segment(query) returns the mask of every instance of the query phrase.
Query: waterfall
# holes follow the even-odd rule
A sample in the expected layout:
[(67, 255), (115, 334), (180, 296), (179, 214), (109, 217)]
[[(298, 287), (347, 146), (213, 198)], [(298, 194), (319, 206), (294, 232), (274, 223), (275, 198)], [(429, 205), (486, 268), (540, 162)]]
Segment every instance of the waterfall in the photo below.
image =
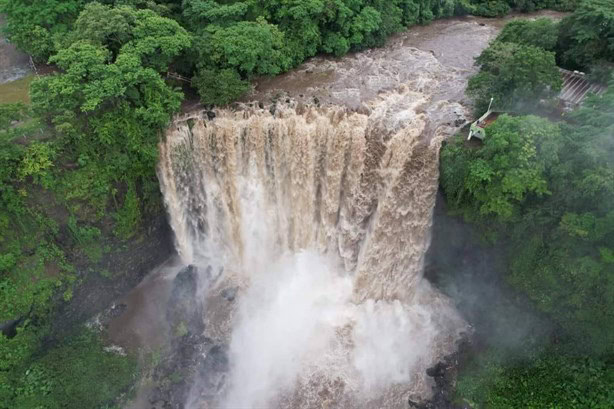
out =
[[(432, 216), (438, 184), (438, 158), (441, 141), (453, 131), (461, 109), (457, 103), (431, 100), (430, 94), (402, 87), (354, 110), (334, 105), (319, 107), (290, 101), (263, 108), (246, 105), (234, 110), (218, 109), (214, 116), (200, 111), (174, 121), (160, 145), (159, 178), (179, 254), (185, 264), (208, 265), (217, 274), (209, 290), (205, 319), (207, 336), (229, 346), (230, 372), (219, 394), (211, 399), (195, 385), (190, 407), (250, 408), (275, 407), (295, 408), (324, 407), (367, 408), (406, 407), (408, 397), (429, 397), (429, 383), (424, 370), (452, 351), (464, 324), (447, 299), (422, 280), (423, 260), (429, 244)], [(237, 300), (228, 306), (219, 300), (219, 292), (233, 285), (239, 289)]]

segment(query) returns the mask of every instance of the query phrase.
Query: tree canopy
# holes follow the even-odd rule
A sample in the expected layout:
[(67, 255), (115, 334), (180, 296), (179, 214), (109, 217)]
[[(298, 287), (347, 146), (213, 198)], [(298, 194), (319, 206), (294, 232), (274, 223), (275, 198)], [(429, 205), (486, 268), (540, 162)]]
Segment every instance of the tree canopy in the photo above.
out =
[(614, 213), (611, 204), (614, 199), (614, 163), (612, 159), (614, 152), (614, 81), (607, 93), (589, 98), (583, 107), (571, 115), (572, 124), (563, 128), (568, 137), (559, 153), (560, 163), (552, 170), (549, 183), (552, 194), (544, 203), (529, 209), (525, 222), (517, 227), (527, 232), (524, 243), (519, 243), (519, 251), (523, 256), (513, 263), (511, 280), (530, 295), (540, 309), (551, 313), (561, 325), (571, 332), (587, 347), (602, 352), (611, 350), (614, 343), (614, 260)]
[(549, 18), (540, 18), (535, 20), (526, 20), (522, 19), (514, 20), (506, 25), (497, 37), (497, 41), (513, 43), (538, 47), (548, 51), (554, 51), (558, 42), (559, 30), (558, 23)]
[(541, 196), (549, 194), (546, 178), (546, 170), (553, 166), (558, 159), (558, 148), (560, 133), (559, 127), (544, 119), (535, 116), (521, 117), (513, 117), (504, 114), (496, 120), (494, 124), (487, 128), (487, 136), (479, 149), (471, 150), (464, 149), (461, 144), (453, 144), (442, 153), (443, 183), (449, 198), (459, 209), (468, 206), (464, 211), (466, 215), (477, 214), (485, 218), (491, 217), (503, 221), (509, 221), (519, 217), (521, 208), (529, 195)]
[(7, 24), (6, 29), (10, 39), (22, 49), (39, 61), (44, 61), (56, 51), (55, 42), (71, 30), (72, 24), (84, 6), (86, 0), (44, 0), (40, 1), (34, 0), (0, 0), (0, 12), (7, 14)]
[(150, 10), (138, 10), (125, 6), (113, 8), (96, 3), (89, 3), (75, 22), (75, 30), (67, 34), (64, 47), (49, 60), (63, 71), (58, 74), (43, 77), (33, 83), (31, 91), (34, 111), (55, 125), (56, 130), (67, 137), (82, 157), (99, 158), (109, 166), (116, 166), (117, 175), (124, 175), (130, 168), (134, 177), (144, 176), (155, 162), (156, 153), (157, 130), (166, 125), (172, 113), (178, 111), (182, 94), (166, 84), (161, 76), (175, 57), (190, 46), (191, 37), (177, 22), (158, 15)]
[[(450, 209), (478, 226), (484, 237), (497, 240), (498, 250), (504, 253), (503, 278), (519, 298), (555, 324), (555, 343), (537, 347), (527, 340), (521, 352), (505, 352), (492, 345), (485, 354), (477, 357), (461, 376), (457, 392), (477, 407), (499, 408), (518, 407), (544, 407), (553, 402), (568, 407), (608, 407), (612, 401), (611, 384), (614, 371), (611, 358), (614, 353), (614, 211), (612, 205), (614, 198), (614, 79), (605, 94), (589, 97), (579, 109), (569, 114), (567, 122), (553, 123), (546, 119), (529, 116), (512, 117), (503, 115), (487, 128), (484, 144), (478, 147), (467, 145), (461, 135), (446, 145), (441, 153), (441, 182)], [(540, 394), (530, 393), (539, 384)]]
[[(511, 117), (504, 114), (485, 129), (484, 143), (478, 146), (467, 144), (460, 135), (444, 147), (441, 156), (441, 182), (450, 210), (476, 225), (479, 232), (495, 246), (492, 252), (502, 252), (501, 275), (513, 298), (529, 306), (554, 325), (552, 340), (541, 346), (525, 341), (518, 352), (503, 351), (495, 344), (489, 346), (486, 353), (475, 358), (459, 380), (457, 392), (475, 408), (544, 407), (555, 403), (561, 407), (610, 407), (613, 398), (610, 385), (614, 374), (614, 248), (614, 161), (614, 71), (605, 63), (602, 78), (610, 78), (607, 91), (600, 95), (589, 95), (578, 109), (560, 116), (558, 121), (528, 116)], [(538, 104), (528, 104), (526, 100), (543, 98), (549, 108), (556, 105), (547, 99), (554, 87), (553, 58), (566, 68), (590, 69), (593, 78), (599, 64), (608, 62), (608, 30), (612, 7), (599, 0), (594, 2), (584, 0), (574, 13), (559, 23), (518, 21), (511, 22), (476, 62), (482, 70), (470, 80), (470, 90), (481, 110), (489, 94), (506, 96), (508, 100), (501, 107), (521, 111)], [(550, 67), (551, 75), (543, 75), (546, 71), (531, 73), (524, 71), (530, 65), (510, 55), (524, 47), (547, 58), (535, 58), (535, 64)], [(522, 77), (541, 83), (534, 95), (523, 87)], [(496, 82), (495, 78), (509, 80), (507, 89)], [(538, 384), (540, 393), (530, 393)]]
[(555, 54), (538, 47), (509, 42), (495, 41), (476, 59), (476, 63), (480, 68), (480, 72), (470, 79), (467, 90), (468, 94), (475, 98), (478, 110), (484, 110), (493, 96), (497, 102), (499, 109), (508, 108), (519, 110), (525, 110), (529, 109), (542, 99), (551, 97), (561, 89), (562, 83), (561, 77), (556, 65)]
[(561, 21), (560, 35), (557, 52), (562, 64), (574, 69), (589, 69), (596, 61), (607, 61), (614, 64), (614, 8), (610, 0), (583, 0), (572, 14)]
[[(207, 73), (224, 71), (224, 78), (236, 83), (236, 74), (230, 74), (228, 70), (235, 70), (245, 84), (255, 75), (276, 75), (319, 53), (329, 53), (339, 56), (353, 50), (382, 45), (388, 36), (414, 24), (424, 24), (438, 18), (467, 13), (488, 16), (504, 15), (513, 10), (532, 11), (544, 8), (552, 8), (570, 11), (578, 5), (578, 11), (563, 21), (561, 30), (547, 19), (511, 24), (502, 34), (501, 41), (553, 50), (553, 41), (556, 41), (561, 64), (573, 69), (588, 69), (598, 61), (612, 61), (610, 11), (607, 0), (487, 0), (327, 0), (290, 1), (269, 0), (256, 2), (251, 0), (224, 1), (206, 0), (165, 1), (161, 0), (76, 0), (64, 1), (0, 0), (0, 11), (7, 15), (6, 31), (11, 40), (42, 62), (79, 39), (105, 46), (116, 57), (121, 45), (131, 42), (150, 56), (146, 66), (157, 64), (159, 72), (171, 62), (179, 63), (175, 69), (188, 77), (195, 77), (200, 84)], [(241, 93), (212, 93), (195, 86), (202, 94), (203, 103), (226, 103)], [(183, 47), (183, 39), (177, 37), (175, 23), (186, 29), (193, 41), (190, 49)], [(527, 61), (541, 58), (523, 48)], [(148, 42), (155, 37), (158, 44), (155, 51)], [(138, 41), (146, 32), (148, 40)]]
[[(569, 114), (566, 122), (559, 125), (541, 118), (501, 116), (487, 128), (484, 143), (478, 148), (467, 148), (461, 138), (445, 147), (442, 153), (442, 183), (449, 205), (468, 219), (483, 225), (495, 223), (489, 227), (509, 238), (511, 253), (508, 275), (509, 283), (526, 294), (541, 311), (548, 314), (576, 340), (578, 349), (598, 354), (612, 353), (614, 326), (614, 256), (614, 212), (611, 204), (614, 199), (614, 94), (614, 80), (605, 94), (588, 97), (581, 108)], [(489, 74), (493, 69), (492, 60), (498, 65), (501, 60), (491, 59), (490, 50), (477, 59)], [(522, 85), (510, 85), (518, 87), (508, 94), (517, 97), (519, 91), (524, 92)], [(499, 40), (489, 48), (497, 47), (496, 53), (501, 53)]]

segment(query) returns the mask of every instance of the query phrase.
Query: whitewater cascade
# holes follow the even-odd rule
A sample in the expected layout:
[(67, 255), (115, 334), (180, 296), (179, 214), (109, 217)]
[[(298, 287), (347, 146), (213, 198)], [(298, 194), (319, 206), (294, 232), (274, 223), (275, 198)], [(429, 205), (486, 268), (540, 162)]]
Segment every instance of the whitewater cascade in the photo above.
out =
[[(196, 385), (189, 408), (303, 408), (320, 407), (353, 408), (406, 408), (408, 398), (426, 398), (431, 390), (424, 370), (452, 351), (464, 324), (446, 298), (421, 279), (438, 183), (438, 158), (441, 141), (457, 127), (461, 107), (445, 100), (431, 101), (426, 93), (403, 87), (383, 94), (356, 110), (334, 105), (319, 107), (289, 101), (264, 108), (250, 105), (229, 109), (195, 113), (176, 119), (160, 146), (159, 177), (179, 253), (185, 264), (211, 265), (214, 276), (206, 297), (205, 323), (207, 336), (229, 346), (230, 373), (216, 397), (204, 397)], [(229, 306), (220, 302), (219, 291), (234, 286), (238, 288), (237, 300)]]

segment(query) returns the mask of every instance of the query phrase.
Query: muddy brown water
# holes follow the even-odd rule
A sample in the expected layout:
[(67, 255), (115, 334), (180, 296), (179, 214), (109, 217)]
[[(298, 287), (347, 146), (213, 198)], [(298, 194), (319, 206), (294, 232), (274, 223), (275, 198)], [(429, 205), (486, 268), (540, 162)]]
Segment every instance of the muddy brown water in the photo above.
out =
[(392, 90), (401, 83), (412, 80), (417, 70), (427, 70), (431, 68), (428, 59), (414, 58), (411, 48), (429, 52), (443, 65), (461, 74), (458, 78), (459, 83), (449, 84), (445, 98), (462, 101), (466, 80), (475, 72), (474, 59), (496, 36), (503, 26), (513, 19), (546, 17), (557, 19), (564, 17), (566, 13), (545, 10), (531, 14), (512, 14), (503, 18), (496, 19), (468, 16), (438, 20), (423, 26), (415, 26), (390, 38), (384, 47), (366, 50), (338, 58), (327, 56), (321, 56), (310, 59), (296, 69), (275, 77), (263, 77), (256, 80), (252, 91), (243, 101), (259, 101), (266, 102), (280, 98), (291, 98), (298, 101), (326, 103), (346, 105), (351, 108), (357, 108), (363, 103), (372, 99), (379, 93)]
[(117, 317), (110, 321), (107, 335), (110, 342), (121, 346), (133, 352), (137, 352), (142, 349), (147, 353), (161, 350), (167, 346), (169, 326), (165, 319), (166, 309), (172, 288), (173, 279), (181, 268), (181, 263), (174, 257), (155, 269), (135, 288), (115, 304), (125, 306), (125, 310)]
[[(391, 91), (410, 83), (412, 88), (419, 90), (426, 71), (431, 79), (443, 84), (434, 99), (457, 101), (464, 105), (469, 104), (464, 95), (467, 80), (475, 71), (473, 61), (496, 35), (504, 24), (514, 18), (533, 18), (545, 16), (552, 18), (560, 18), (565, 14), (545, 11), (539, 13), (495, 19), (468, 17), (439, 20), (427, 26), (418, 26), (392, 37), (384, 47), (351, 54), (343, 58), (321, 57), (312, 58), (294, 70), (273, 78), (260, 78), (255, 81), (252, 91), (243, 102), (256, 101), (266, 104), (281, 98), (295, 100), (298, 104), (339, 105), (357, 110), (383, 93)], [(117, 302), (126, 305), (125, 311), (109, 323), (108, 341), (132, 350), (149, 351), (164, 348), (168, 342), (168, 325), (165, 319), (165, 313), (172, 288), (172, 281), (179, 269), (177, 261), (173, 260), (155, 270), (137, 287)], [(137, 400), (130, 407), (136, 409), (144, 408), (150, 385), (139, 392)]]

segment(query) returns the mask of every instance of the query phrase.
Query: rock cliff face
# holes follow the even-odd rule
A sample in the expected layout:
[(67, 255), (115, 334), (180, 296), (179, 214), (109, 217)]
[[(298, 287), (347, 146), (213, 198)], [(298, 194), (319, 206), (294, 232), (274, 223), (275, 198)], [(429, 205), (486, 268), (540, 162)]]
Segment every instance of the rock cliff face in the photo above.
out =
[(145, 223), (147, 227), (145, 233), (127, 242), (121, 243), (109, 237), (111, 251), (104, 254), (102, 260), (94, 265), (89, 264), (83, 260), (76, 261), (77, 269), (83, 279), (83, 283), (76, 285), (71, 301), (61, 305), (54, 319), (54, 336), (62, 336), (71, 330), (74, 326), (82, 323), (111, 306), (113, 302), (119, 299), (139, 284), (148, 273), (168, 259), (175, 253), (172, 241), (172, 233), (169, 228), (165, 215), (161, 214), (153, 217)]

